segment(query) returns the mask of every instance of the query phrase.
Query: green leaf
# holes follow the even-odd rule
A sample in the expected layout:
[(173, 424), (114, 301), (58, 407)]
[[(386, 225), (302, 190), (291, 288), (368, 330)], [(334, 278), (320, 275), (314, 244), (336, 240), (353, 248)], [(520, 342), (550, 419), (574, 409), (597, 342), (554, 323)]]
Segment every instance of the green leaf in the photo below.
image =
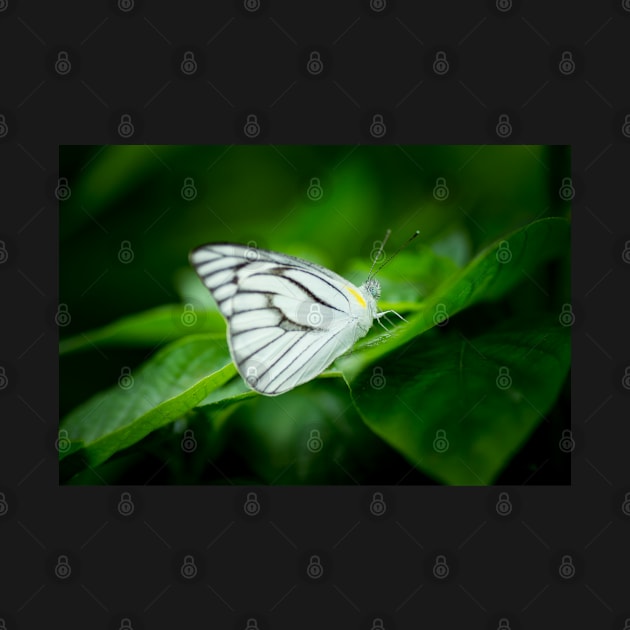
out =
[[(454, 333), (426, 335), (407, 344), (361, 372), (353, 382), (353, 398), (367, 424), (420, 470), (441, 482), (456, 485), (490, 484), (543, 418), (556, 399), (570, 367), (570, 330), (560, 326), (556, 320), (555, 325), (511, 322), (508, 330), (475, 335), (470, 338)], [(433, 444), (441, 437), (447, 438), (449, 448), (439, 453)]]
[[(67, 453), (60, 453), (60, 460), (72, 453), (76, 462), (77, 456), (92, 467), (101, 463), (115, 453), (137, 442), (154, 430), (168, 424), (181, 417), (236, 375), (236, 369), (231, 362), (225, 340), (219, 342), (210, 335), (194, 335), (175, 342), (164, 348), (149, 360), (134, 374), (130, 374), (117, 385), (95, 396), (74, 410), (61, 421), (60, 430), (65, 430), (73, 446)], [(77, 453), (77, 442), (81, 449)]]
[(387, 354), (437, 325), (442, 314), (449, 318), (466, 308), (482, 301), (492, 301), (500, 298), (521, 282), (530, 281), (535, 269), (545, 262), (566, 254), (570, 249), (570, 223), (562, 218), (553, 217), (533, 222), (513, 232), (484, 249), (464, 268), (438, 287), (421, 305), (421, 310), (408, 318), (409, 324), (397, 327), (387, 341), (340, 360), (339, 365), (350, 382), (358, 372)]
[[(103, 327), (61, 340), (59, 346), (60, 355), (106, 345), (131, 346), (145, 346), (150, 347), (180, 338), (187, 335), (206, 332), (213, 333), (213, 339), (225, 339), (225, 322), (219, 312), (193, 308), (192, 312), (190, 304), (182, 305), (165, 305), (142, 312), (123, 317)], [(186, 317), (194, 316), (192, 325)]]
[[(364, 479), (374, 468), (374, 461), (382, 461), (392, 451), (366, 427), (351, 401), (347, 385), (335, 375), (325, 383), (318, 379), (278, 397), (254, 396), (231, 413), (227, 421), (222, 426), (214, 405), (202, 405), (196, 412), (204, 414), (213, 428), (223, 430), (222, 437), (237, 460), (244, 463), (247, 483), (284, 484), (340, 483), (347, 484), (357, 483), (356, 475)], [(404, 459), (394, 453), (406, 467)]]

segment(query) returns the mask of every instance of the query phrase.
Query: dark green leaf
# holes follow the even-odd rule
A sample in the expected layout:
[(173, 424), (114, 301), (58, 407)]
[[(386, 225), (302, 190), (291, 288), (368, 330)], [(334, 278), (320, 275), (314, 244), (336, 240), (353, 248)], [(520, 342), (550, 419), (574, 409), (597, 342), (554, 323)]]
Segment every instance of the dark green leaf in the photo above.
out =
[[(362, 371), (353, 382), (353, 397), (367, 424), (387, 442), (402, 453), (418, 468), (443, 483), (463, 485), (489, 484), (542, 420), (554, 402), (567, 375), (570, 363), (570, 330), (560, 326), (556, 321), (555, 325), (549, 322), (545, 324), (514, 322), (504, 331), (479, 334), (468, 339), (459, 333), (426, 335), (407, 344)], [(448, 441), (448, 447), (443, 453), (433, 446), (442, 436)]]
[[(236, 370), (230, 359), (225, 340), (221, 342), (207, 335), (195, 335), (176, 341), (160, 351), (138, 370), (136, 374), (130, 374), (117, 385), (95, 396), (77, 408), (62, 420), (59, 430), (65, 430), (74, 447), (78, 443), (82, 446), (81, 457), (92, 466), (107, 460), (112, 454), (137, 442), (152, 431), (182, 417), (235, 375)], [(69, 453), (60, 453), (60, 459), (64, 458)]]

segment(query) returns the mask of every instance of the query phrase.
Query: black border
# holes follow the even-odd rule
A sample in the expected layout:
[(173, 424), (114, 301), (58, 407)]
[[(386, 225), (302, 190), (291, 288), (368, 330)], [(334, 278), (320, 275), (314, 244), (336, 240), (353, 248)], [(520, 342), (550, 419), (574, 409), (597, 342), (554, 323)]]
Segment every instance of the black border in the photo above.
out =
[[(629, 136), (623, 129), (630, 107), (628, 76), (630, 3), (619, 0), (579, 7), (575, 3), (505, 2), (422, 4), (388, 0), (385, 9), (362, 2), (262, 0), (254, 12), (239, 2), (173, 4), (135, 0), (127, 12), (114, 0), (94, 5), (72, 1), (53, 3), (0, 2), (0, 107), (1, 239), (7, 244), (8, 261), (0, 266), (3, 290), (1, 364), (9, 382), (0, 392), (0, 487), (8, 508), (0, 511), (2, 550), (0, 615), (8, 628), (33, 628), (43, 620), (65, 627), (118, 627), (128, 617), (133, 628), (196, 625), (244, 628), (251, 617), (262, 628), (371, 628), (377, 616), (389, 630), (423, 623), (496, 629), (507, 618), (511, 628), (589, 625), (622, 629), (630, 609), (617, 575), (627, 567), (630, 483), (626, 423), (629, 391), (623, 378), (629, 365), (627, 290), (629, 267), (623, 254), (630, 232), (626, 209)], [(518, 519), (499, 520), (489, 510), (499, 489), (409, 488), (385, 489), (397, 506), (394, 518), (375, 522), (364, 519), (365, 488), (267, 488), (263, 494), (264, 518), (250, 521), (234, 507), (242, 488), (138, 488), (138, 518), (122, 519), (112, 511), (112, 489), (57, 488), (57, 331), (51, 317), (57, 301), (57, 204), (54, 193), (58, 144), (122, 142), (116, 130), (122, 113), (130, 115), (135, 125), (128, 142), (221, 144), (231, 142), (477, 144), (497, 142), (495, 121), (503, 112), (511, 116), (515, 142), (573, 145), (573, 305), (577, 320), (573, 330), (572, 415), (576, 447), (573, 453), (573, 488), (511, 488), (518, 502)], [(199, 52), (198, 75), (184, 75), (174, 62), (177, 50)], [(184, 580), (176, 567), (185, 554), (200, 559), (196, 580)], [(302, 569), (306, 558), (321, 556), (325, 579), (311, 580)], [(301, 61), (313, 50), (321, 51), (325, 71), (309, 75)], [(257, 115), (261, 133), (253, 139), (242, 135), (243, 121), (252, 113)], [(439, 554), (453, 567), (447, 579), (436, 579), (431, 568)], [(73, 70), (60, 76), (53, 65), (60, 51), (67, 51)], [(73, 572), (65, 580), (53, 571), (60, 555), (68, 556)], [(381, 113), (388, 132), (374, 139), (367, 123)], [(433, 72), (436, 52), (446, 51), (448, 73)], [(568, 50), (576, 65), (570, 74), (560, 72), (558, 63)], [(564, 556), (570, 556), (576, 571), (563, 578), (558, 570)]]

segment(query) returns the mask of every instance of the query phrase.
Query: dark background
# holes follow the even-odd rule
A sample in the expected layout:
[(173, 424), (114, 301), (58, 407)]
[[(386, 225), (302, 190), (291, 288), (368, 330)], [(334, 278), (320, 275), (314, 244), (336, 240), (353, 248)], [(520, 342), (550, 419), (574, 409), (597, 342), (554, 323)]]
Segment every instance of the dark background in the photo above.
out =
[[(628, 82), (630, 3), (622, 0), (584, 7), (571, 2), (476, 2), (470, 3), (264, 2), (202, 4), (153, 2), (39, 3), (0, 1), (0, 164), (2, 201), (0, 275), (4, 293), (0, 358), (0, 493), (0, 615), (8, 629), (41, 626), (41, 620), (65, 627), (119, 628), (124, 617), (136, 628), (184, 626), (245, 628), (252, 617), (260, 628), (372, 628), (375, 617), (387, 628), (436, 627), (497, 628), (504, 617), (512, 628), (590, 625), (622, 629), (630, 613), (627, 590), (630, 479), (627, 444), (630, 351), (626, 329), (630, 228), (626, 210), (630, 101)], [(374, 488), (256, 488), (261, 511), (253, 517), (243, 512), (247, 488), (130, 488), (132, 513), (119, 510), (122, 489), (58, 489), (57, 477), (57, 234), (58, 145), (118, 143), (299, 143), (572, 144), (573, 203), (573, 457), (572, 488), (506, 488), (514, 509), (505, 517), (495, 511), (500, 489), (404, 488), (383, 490), (387, 511), (377, 518), (369, 511)], [(325, 570), (317, 582), (308, 578), (305, 568), (315, 554)], [(183, 73), (180, 64), (186, 51), (193, 51), (198, 66), (193, 76)], [(444, 555), (450, 570), (445, 580), (433, 577), (436, 556)], [(256, 114), (261, 130), (253, 140), (242, 132), (250, 114)], [(382, 115), (387, 133), (377, 139), (369, 134), (374, 115)], [(193, 579), (182, 578), (180, 567), (191, 554), (198, 571)], [(321, 72), (314, 76), (305, 69), (313, 51), (320, 52)], [(433, 66), (438, 52), (446, 53), (448, 72), (436, 75)], [(499, 138), (495, 125), (507, 113), (513, 132)], [(67, 556), (71, 576), (61, 579), (55, 572), (60, 556)], [(574, 569), (565, 580), (559, 571), (569, 557)], [(133, 128), (120, 130), (121, 116), (130, 116)]]

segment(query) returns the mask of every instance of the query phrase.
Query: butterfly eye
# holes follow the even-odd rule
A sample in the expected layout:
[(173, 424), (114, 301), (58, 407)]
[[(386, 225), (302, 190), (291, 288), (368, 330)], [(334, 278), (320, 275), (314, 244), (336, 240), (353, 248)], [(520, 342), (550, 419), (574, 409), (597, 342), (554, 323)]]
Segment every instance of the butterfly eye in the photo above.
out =
[(380, 283), (375, 279), (370, 279), (365, 283), (365, 287), (370, 294), (374, 299), (378, 301), (380, 299), (381, 291)]

